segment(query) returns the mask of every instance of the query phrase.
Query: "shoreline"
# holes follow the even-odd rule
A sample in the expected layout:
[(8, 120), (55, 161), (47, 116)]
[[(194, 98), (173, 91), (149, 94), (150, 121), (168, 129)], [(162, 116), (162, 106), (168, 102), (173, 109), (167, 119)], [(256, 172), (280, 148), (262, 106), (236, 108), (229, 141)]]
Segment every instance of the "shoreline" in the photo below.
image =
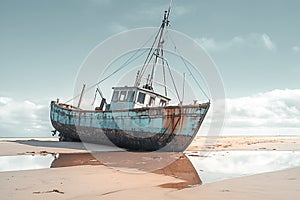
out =
[[(206, 136), (197, 136), (186, 150), (185, 152), (212, 151), (239, 151), (247, 150), (276, 151), (274, 150), (283, 151), (300, 151), (300, 136)], [(54, 151), (60, 151), (63, 153), (70, 152), (74, 151), (74, 153), (81, 152), (88, 152), (86, 149), (90, 151), (122, 151), (124, 150), (117, 147), (111, 147), (103, 145), (93, 144), (82, 144), (75, 142), (59, 142), (58, 138), (50, 137), (48, 138), (0, 138), (1, 145), (17, 143), (19, 144), (23, 144), (23, 146), (19, 145), (17, 149), (21, 151), (26, 151), (32, 149), (37, 149), (37, 151), (41, 149), (45, 146), (50, 149)], [(15, 151), (8, 150), (11, 148), (4, 148), (0, 152), (0, 156), (5, 154), (12, 155)]]

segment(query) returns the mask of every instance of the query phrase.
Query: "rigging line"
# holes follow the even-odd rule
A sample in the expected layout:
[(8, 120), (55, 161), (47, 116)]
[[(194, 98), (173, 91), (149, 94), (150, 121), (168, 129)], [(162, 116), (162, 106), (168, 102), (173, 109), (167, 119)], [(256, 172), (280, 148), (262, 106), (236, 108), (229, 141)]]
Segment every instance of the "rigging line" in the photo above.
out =
[[(121, 70), (125, 67), (131, 62), (135, 60), (142, 55), (143, 55), (143, 53), (147, 51), (147, 49), (143, 51), (144, 52), (139, 55), (139, 56), (132, 60), (128, 63), (127, 62), (127, 61), (117, 69), (109, 75), (106, 77), (102, 79), (98, 82), (97, 83), (90, 86), (86, 89), (86, 91), (90, 91), (92, 89), (96, 86), (98, 86), (98, 85), (106, 80)], [(79, 97), (81, 95), (79, 94), (77, 95), (66, 102), (67, 103), (68, 103), (73, 100)]]
[(100, 93), (101, 98), (104, 98), (103, 94), (98, 84), (97, 87), (96, 92), (98, 89), (99, 95)]
[(163, 36), (165, 28), (168, 26), (168, 16), (165, 15), (165, 17), (162, 25), (161, 26), (159, 36), (159, 40), (157, 44), (157, 48), (155, 50), (155, 60), (153, 64), (151, 75), (150, 82), (151, 87), (152, 85), (152, 84), (154, 77), (155, 71), (157, 67), (158, 61), (159, 63), (158, 59), (160, 56), (160, 54), (163, 50), (163, 43), (164, 39)]
[(168, 63), (168, 60), (167, 59), (160, 56), (157, 57), (159, 57), (166, 62), (166, 64), (168, 68), (169, 73), (174, 87), (178, 101), (180, 102), (179, 92), (178, 92), (174, 79), (173, 75), (171, 71), (171, 69)]
[[(148, 69), (148, 64), (149, 64), (152, 58), (153, 54), (152, 52), (154, 48), (154, 44), (155, 45), (160, 32), (162, 28), (162, 24), (160, 27), (160, 28), (155, 37), (154, 42), (153, 42), (149, 52), (147, 56), (145, 61), (144, 62), (143, 66), (141, 70), (141, 74), (139, 76), (135, 86), (139, 86), (141, 81), (142, 76), (143, 76), (146, 71), (147, 67)], [(150, 56), (151, 54), (151, 58)]]
[[(165, 13), (164, 18), (155, 38), (150, 51), (149, 52), (142, 68), (141, 73), (136, 81), (136, 82), (135, 86), (139, 86), (141, 79), (146, 71), (149, 65), (145, 63), (149, 63), (151, 60), (154, 53), (151, 51), (156, 51), (157, 54), (159, 54), (159, 49), (162, 47), (160, 47), (162, 40), (163, 32), (166, 26), (168, 26), (169, 23), (168, 18), (171, 7), (171, 5), (172, 1), (171, 0), (168, 11), (165, 11)], [(156, 69), (154, 69), (157, 63), (157, 55), (155, 61), (153, 68), (152, 69), (150, 81), (150, 86), (151, 84), (151, 80), (153, 80), (154, 70)], [(154, 47), (158, 38), (159, 35), (159, 40), (157, 43), (157, 48), (154, 50)], [(150, 56), (151, 52), (152, 54), (150, 60), (149, 58)], [(148, 62), (148, 58), (149, 60)]]
[(172, 82), (175, 89), (178, 100), (180, 103), (180, 97), (175, 83), (171, 70), (167, 60), (165, 58), (167, 66), (169, 71), (169, 73), (171, 77)]
[(160, 54), (163, 50), (163, 45), (164, 41), (163, 34), (164, 36), (164, 31), (169, 25), (169, 20), (168, 20), (170, 9), (170, 5), (167, 12), (166, 10), (164, 16), (164, 17), (160, 30), (159, 36), (159, 40), (157, 44), (155, 61), (153, 65), (151, 74), (150, 83), (152, 87), (152, 82), (154, 77), (155, 71), (157, 67), (158, 59), (160, 55)]
[(157, 58), (156, 58), (153, 64), (152, 70), (151, 71), (151, 75), (149, 79), (149, 83), (146, 84), (149, 84), (152, 88), (152, 82), (154, 74), (154, 70), (155, 66), (157, 63)]
[(175, 43), (172, 37), (170, 36), (172, 35), (169, 35), (170, 39), (173, 44), (175, 48), (175, 52), (178, 52), (179, 56), (187, 69), (195, 82), (201, 91), (205, 96), (209, 101), (210, 99), (209, 97), (203, 89), (200, 84), (194, 76), (187, 64), (186, 61), (181, 54), (177, 48)]
[[(162, 63), (163, 75), (163, 80), (165, 92), (165, 96), (167, 96), (166, 80), (166, 76), (165, 69), (164, 59), (162, 59)], [(164, 52), (165, 51), (161, 50), (161, 56), (164, 57)]]
[(105, 99), (101, 90), (100, 91), (98, 84), (97, 86), (94, 97), (93, 101), (91, 105), (93, 106), (96, 100), (97, 95), (97, 91), (99, 93), (101, 98), (103, 99), (101, 100)]
[[(125, 67), (133, 61), (137, 59), (143, 55), (148, 49), (146, 48), (145, 50), (136, 57), (134, 59), (134, 57), (138, 52), (139, 51), (135, 51), (135, 53), (129, 58), (128, 59), (126, 62), (121, 65), (118, 69), (111, 73), (108, 77), (104, 78), (105, 80), (113, 75)], [(151, 39), (152, 38), (154, 37), (152, 36), (156, 34), (154, 33), (139, 49), (143, 49), (146, 45)], [(99, 84), (104, 81), (103, 79), (101, 80), (96, 84), (94, 86)]]
[[(146, 66), (145, 71), (148, 67), (152, 59), (155, 54), (153, 53), (152, 52), (151, 56), (146, 64), (147, 68)], [(144, 71), (141, 75), (139, 79), (140, 81), (139, 82), (142, 80), (143, 76), (143, 74), (146, 72)], [(148, 81), (148, 79), (146, 83), (149, 84)], [(138, 85), (137, 86), (138, 88)]]
[(210, 99), (203, 89), (200, 84), (194, 76), (192, 72), (188, 66), (184, 58), (180, 55), (179, 55), (185, 66), (188, 70), (193, 79), (196, 83), (199, 88), (209, 101), (209, 99)]
[[(91, 105), (93, 106), (96, 100), (96, 97), (97, 97), (97, 90), (95, 92), (94, 98)], [(98, 89), (98, 88), (97, 88)]]
[(79, 97), (81, 95), (79, 94), (69, 100), (64, 103), (66, 104), (75, 99)]
[(183, 73), (183, 86), (182, 97), (182, 101), (181, 99), (182, 103), (184, 101), (185, 89), (185, 73)]
[[(121, 70), (133, 61), (137, 59), (143, 55), (148, 49), (147, 47), (142, 53), (135, 58), (133, 57), (139, 52), (137, 51), (124, 63), (116, 70), (106, 77), (100, 80), (100, 81), (93, 85), (87, 88), (86, 91), (88, 91), (97, 85), (98, 85), (103, 82), (109, 78), (113, 75)], [(149, 37), (149, 39), (138, 49), (143, 49), (146, 45), (153, 37), (156, 33), (155, 33)], [(68, 103), (73, 100), (79, 97), (81, 95), (79, 94), (75, 96), (69, 100), (64, 103)]]
[(157, 51), (156, 55), (154, 52), (153, 55), (155, 55), (155, 59), (152, 66), (151, 74), (150, 78), (150, 82), (149, 82), (152, 87), (152, 83), (154, 78), (156, 68), (159, 61), (158, 58), (159, 54)]
[[(165, 85), (162, 83), (155, 81), (152, 82), (158, 86), (160, 86), (164, 87), (165, 86), (168, 91), (173, 95), (176, 96), (176, 92), (170, 87), (169, 87), (166, 85)], [(144, 76), (143, 79), (146, 79)]]

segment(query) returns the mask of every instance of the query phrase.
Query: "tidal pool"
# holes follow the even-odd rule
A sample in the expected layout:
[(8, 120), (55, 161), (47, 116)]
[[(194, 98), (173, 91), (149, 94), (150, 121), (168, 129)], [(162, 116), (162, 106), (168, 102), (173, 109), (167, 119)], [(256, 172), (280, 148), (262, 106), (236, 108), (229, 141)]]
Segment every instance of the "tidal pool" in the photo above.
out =
[(221, 151), (219, 152), (195, 152), (186, 154), (192, 163), (201, 178), (201, 179), (204, 184), (232, 178), (251, 175), (275, 171), (282, 170), (295, 167), (300, 166), (300, 151)]
[[(183, 178), (192, 185), (196, 185), (214, 182), (232, 178), (245, 176), (268, 172), (276, 171), (300, 166), (300, 151), (221, 151), (219, 152), (197, 152), (185, 153), (186, 157), (181, 153), (160, 153), (150, 152), (146, 153), (114, 152), (83, 153), (75, 154), (20, 155), (14, 156), (0, 156), (0, 172), (24, 170), (28, 170), (41, 169), (55, 167), (66, 167), (82, 165), (96, 165), (103, 164), (109, 167), (113, 167), (131, 169), (136, 169), (148, 172), (160, 173)], [(166, 170), (172, 172), (171, 174), (165, 174)], [(175, 159), (177, 156), (179, 159)]]
[(54, 156), (50, 154), (46, 155), (26, 155), (6, 156), (0, 156), (0, 172), (12, 171), (27, 170), (39, 169), (50, 168), (51, 164), (55, 158), (55, 156)]

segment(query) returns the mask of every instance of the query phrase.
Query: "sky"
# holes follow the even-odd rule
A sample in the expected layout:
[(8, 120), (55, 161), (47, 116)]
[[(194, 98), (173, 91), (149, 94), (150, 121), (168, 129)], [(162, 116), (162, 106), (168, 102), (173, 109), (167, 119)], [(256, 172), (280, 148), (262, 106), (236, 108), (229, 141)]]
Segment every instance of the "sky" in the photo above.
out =
[[(109, 37), (123, 31), (144, 27), (155, 27), (160, 25), (162, 14), (169, 4), (170, 0), (132, 0), (128, 1), (114, 0), (0, 0), (0, 137), (50, 136), (51, 126), (49, 120), (49, 102), (58, 98), (65, 100), (72, 98), (74, 84), (79, 68), (91, 50), (100, 43)], [(171, 29), (184, 33), (196, 41), (205, 49), (217, 66), (223, 81), (226, 97), (226, 117), (222, 135), (254, 135), (279, 135), (300, 134), (300, 78), (300, 28), (298, 20), (300, 16), (300, 2), (296, 0), (226, 0), (173, 0), (172, 11), (170, 18), (171, 24)]]

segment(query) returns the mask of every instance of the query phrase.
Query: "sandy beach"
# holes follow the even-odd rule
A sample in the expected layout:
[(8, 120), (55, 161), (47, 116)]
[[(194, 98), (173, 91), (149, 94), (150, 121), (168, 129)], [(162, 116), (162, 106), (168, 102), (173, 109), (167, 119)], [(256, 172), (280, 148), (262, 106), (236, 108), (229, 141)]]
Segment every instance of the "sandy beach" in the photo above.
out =
[[(184, 154), (172, 153), (168, 154), (152, 153), (129, 153), (117, 148), (94, 145), (88, 147), (100, 154), (94, 154), (95, 159), (90, 155), (83, 145), (78, 143), (60, 142), (56, 140), (40, 139), (1, 139), (0, 144), (0, 156), (55, 154), (60, 153), (60, 159), (52, 163), (52, 168), (31, 170), (0, 172), (0, 190), (2, 194), (1, 199), (201, 199), (272, 199), (297, 199), (300, 195), (300, 167), (236, 178), (200, 185), (201, 180), (192, 174), (196, 171), (189, 169), (190, 165)], [(238, 150), (265, 151), (300, 151), (300, 137), (225, 137), (211, 138), (197, 137), (189, 148), (187, 152), (209, 151), (234, 151)], [(194, 187), (187, 187), (190, 183)], [(80, 161), (75, 159), (81, 157)], [(180, 172), (175, 175), (175, 171)]]
[(300, 137), (296, 136), (249, 136), (241, 137), (243, 136), (219, 137), (201, 137), (197, 136), (186, 151), (221, 151), (244, 150), (264, 150), (295, 151), (300, 151)]

